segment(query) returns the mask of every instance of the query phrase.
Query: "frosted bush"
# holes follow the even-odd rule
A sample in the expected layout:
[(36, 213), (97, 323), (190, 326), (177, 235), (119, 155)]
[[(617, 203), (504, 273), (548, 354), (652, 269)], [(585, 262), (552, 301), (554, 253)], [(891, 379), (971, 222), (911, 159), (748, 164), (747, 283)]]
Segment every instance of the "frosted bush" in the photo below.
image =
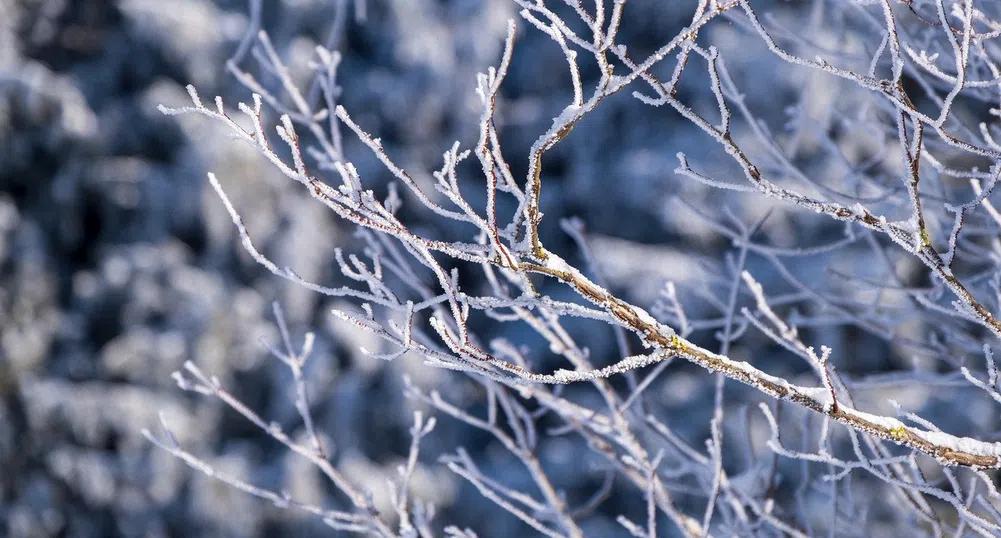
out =
[[(309, 389), (307, 366), (315, 336), (296, 341), (276, 305), (280, 344), (267, 344), (290, 374), (301, 436), (245, 405), (209, 370), (190, 361), (174, 376), (181, 388), (214, 397), (318, 469), (339, 494), (328, 504), (298, 499), (295, 491), (273, 490), (216, 469), (176, 441), (167, 419), (151, 440), (194, 468), (278, 506), (311, 513), (332, 528), (379, 536), (494, 535), (501, 523), (461, 529), (433, 518), (436, 508), (415, 492), (423, 445), (436, 437), (435, 424), (454, 421), (487, 436), (518, 465), (493, 474), (489, 459), (459, 443), (438, 461), (519, 524), (510, 533), (555, 536), (932, 536), (1001, 536), (1001, 500), (994, 484), (1001, 461), (996, 405), (1001, 402), (993, 348), (1001, 334), (1001, 216), (991, 199), (1001, 170), (998, 119), (1001, 114), (1001, 5), (970, 0), (781, 3), (713, 0), (634, 7), (631, 2), (518, 1), (495, 62), (472, 80), (451, 77), (452, 88), (424, 87), (431, 95), (368, 94), (363, 102), (406, 114), (407, 129), (384, 142), (365, 107), (349, 105), (354, 81), (340, 74), (351, 53), (336, 50), (348, 25), (364, 26), (365, 4), (342, 4), (328, 44), (316, 46), (307, 72), (282, 60), (282, 47), (261, 29), (261, 4), (251, 2), (250, 28), (226, 68), (253, 95), (232, 106), (188, 87), (190, 105), (160, 107), (166, 115), (203, 115), (261, 154), (260, 174), (275, 170), (355, 230), (354, 238), (336, 242), (337, 285), (300, 274), (256, 241), (228, 192), (241, 179), (221, 170), (208, 176), (246, 251), (267, 272), (335, 301), (334, 318), (370, 335), (362, 354), (387, 361), (419, 361), (425, 369), (443, 369), (460, 390), (402, 381), (414, 408), (409, 447), (398, 474), (378, 483), (352, 481), (311, 411), (324, 392)], [(437, 169), (413, 168), (427, 161), (419, 130), (449, 106), (461, 112), (473, 83), (479, 110), (463, 115), (475, 131), (455, 128), (460, 140), (440, 148)], [(448, 72), (451, 60), (414, 28), (396, 28), (407, 37), (397, 57)], [(629, 243), (588, 233), (585, 221), (631, 220)], [(491, 4), (482, 19), (486, 37), (501, 9)], [(614, 211), (624, 198), (640, 210), (633, 215)], [(561, 82), (559, 87), (532, 86), (532, 77)], [(518, 79), (518, 95), (504, 93), (509, 76)], [(434, 25), (429, 7), (413, 20)], [(452, 498), (457, 514), (468, 498)], [(679, 260), (665, 268), (648, 260)]]

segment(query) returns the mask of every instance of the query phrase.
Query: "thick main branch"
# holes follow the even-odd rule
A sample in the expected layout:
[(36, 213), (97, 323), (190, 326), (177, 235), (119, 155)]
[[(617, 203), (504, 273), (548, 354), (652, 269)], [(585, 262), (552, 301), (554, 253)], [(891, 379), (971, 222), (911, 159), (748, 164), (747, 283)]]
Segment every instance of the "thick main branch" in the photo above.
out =
[(615, 297), (554, 254), (548, 253), (546, 265), (522, 263), (520, 269), (554, 277), (574, 288), (582, 297), (606, 310), (640, 337), (645, 345), (679, 356), (712, 371), (755, 388), (775, 398), (791, 402), (826, 416), (855, 430), (875, 436), (932, 456), (942, 464), (978, 468), (1001, 468), (1001, 445), (907, 426), (897, 419), (864, 413), (841, 404), (836, 405), (825, 387), (802, 387), (766, 373), (744, 361), (738, 361), (698, 346), (676, 334), (673, 330), (659, 323), (644, 310)]

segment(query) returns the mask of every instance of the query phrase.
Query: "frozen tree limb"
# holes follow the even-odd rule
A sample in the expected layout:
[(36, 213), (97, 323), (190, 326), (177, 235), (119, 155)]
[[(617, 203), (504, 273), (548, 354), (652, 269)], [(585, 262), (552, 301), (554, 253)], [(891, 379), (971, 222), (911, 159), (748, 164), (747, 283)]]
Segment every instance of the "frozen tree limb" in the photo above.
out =
[[(351, 285), (333, 289), (304, 280), (258, 251), (217, 176), (208, 176), (252, 258), (272, 273), (323, 294), (355, 300), (358, 310), (333, 313), (392, 346), (390, 352), (363, 351), (387, 361), (412, 353), (432, 366), (464, 372), (483, 386), (487, 401), (483, 417), (446, 400), (440, 393), (408, 387), (410, 397), (488, 435), (513, 455), (536, 491), (531, 494), (509, 488), (483, 472), (462, 448), (444, 460), (449, 469), (502, 509), (544, 536), (584, 536), (577, 519), (591, 507), (574, 510), (551, 480), (538, 454), (537, 416), (520, 399), (530, 400), (562, 421), (554, 434), (574, 432), (604, 459), (608, 469), (643, 491), (647, 512), (645, 526), (620, 516), (619, 523), (635, 536), (656, 536), (661, 514), (686, 536), (712, 537), (721, 519), (749, 533), (760, 526), (795, 537), (809, 534), (771, 509), (773, 498), (741, 480), (775, 489), (775, 464), (740, 477), (724, 472), (725, 379), (741, 382), (776, 403), (776, 412), (763, 405), (772, 454), (827, 467), (833, 499), (849, 473), (860, 470), (884, 482), (931, 528), (960, 535), (968, 528), (986, 537), (1001, 527), (973, 505), (980, 482), (991, 482), (984, 470), (1001, 469), (1001, 443), (948, 434), (915, 413), (899, 410), (900, 419), (861, 411), (852, 393), (865, 385), (844, 379), (834, 366), (832, 347), (806, 345), (799, 328), (849, 323), (885, 340), (945, 356), (978, 348), (980, 334), (1001, 339), (998, 225), (1001, 220), (990, 199), (1001, 171), (1001, 151), (986, 123), (977, 131), (962, 125), (958, 111), (964, 98), (994, 103), (1001, 80), (993, 39), (1001, 35), (1001, 27), (969, 0), (954, 2), (948, 14), (945, 0), (905, 4), (921, 21), (934, 8), (937, 52), (930, 56), (887, 0), (854, 6), (877, 36), (860, 60), (847, 53), (809, 59), (796, 51), (824, 48), (785, 29), (746, 0), (697, 2), (690, 23), (644, 59), (635, 61), (618, 38), (626, 2), (595, 2), (593, 11), (573, 0), (558, 8), (543, 1), (516, 0), (526, 23), (543, 33), (566, 61), (572, 97), (528, 150), (526, 177), (515, 178), (503, 152), (495, 120), (503, 82), (514, 58), (516, 24), (510, 20), (499, 63), (475, 80), (481, 105), (476, 146), (464, 151), (458, 141), (445, 151), (431, 190), (399, 165), (377, 136), (337, 101), (336, 56), (319, 48), (319, 79), (327, 108), (319, 111), (295, 86), (266, 33), (241, 43), (230, 69), (254, 93), (251, 104), (239, 103), (249, 129), (230, 117), (220, 97), (208, 108), (190, 86), (191, 107), (160, 109), (165, 115), (196, 113), (222, 123), (282, 173), (361, 232), (367, 247), (365, 258), (336, 252), (338, 266)], [(725, 207), (722, 212), (736, 225), (710, 224), (737, 250), (702, 296), (717, 311), (712, 318), (690, 319), (673, 283), (666, 286), (661, 311), (672, 327), (620, 294), (603, 278), (579, 226), (564, 222), (594, 277), (542, 244), (543, 159), (607, 99), (635, 83), (646, 88), (632, 94), (643, 105), (667, 106), (712, 141), (738, 173), (720, 179), (679, 152), (676, 174), (699, 186), (769, 199), (784, 211), (817, 214), (845, 230), (830, 243), (793, 249), (756, 243), (770, 211), (746, 225)], [(875, 101), (880, 142), (865, 163), (853, 164), (829, 133), (808, 133), (806, 126), (784, 139), (755, 116), (719, 46), (704, 44), (718, 20), (735, 22), (782, 64), (857, 87)], [(641, 393), (677, 358), (718, 374), (706, 455), (693, 449), (664, 423), (643, 411)], [(813, 290), (789, 271), (783, 259), (828, 254), (857, 244), (870, 248), (887, 270), (886, 284), (863, 274), (843, 275), (850, 284), (903, 295), (908, 303), (887, 314), (880, 304)], [(806, 361), (816, 378), (816, 387), (766, 372), (753, 355), (743, 360), (736, 347), (749, 326)], [(527, 326), (567, 368), (538, 373), (524, 350), (502, 338), (484, 343), (470, 326), (472, 316)], [(319, 466), (326, 460), (303, 402), (301, 411), (313, 448), (296, 445), (237, 402), (192, 364), (181, 387), (215, 396)], [(586, 318), (612, 328), (620, 355), (607, 366), (594, 366), (588, 350), (574, 341), (560, 318)], [(392, 177), (390, 195), (381, 201), (344, 152), (339, 126), (345, 126)], [(414, 444), (393, 495), (402, 534), (416, 532), (406, 494), (420, 439), (429, 434), (434, 421), (416, 415), (411, 433)], [(908, 308), (959, 327), (945, 344), (896, 334), (892, 315), (910, 316)], [(467, 234), (466, 241), (444, 240), (399, 218), (398, 189), (426, 212)], [(829, 185), (822, 171), (806, 169), (796, 155), (806, 135), (819, 137), (816, 151), (853, 166), (844, 184)], [(810, 411), (803, 423), (820, 423), (799, 451), (784, 445), (780, 434), (780, 402)], [(257, 59), (277, 76), (290, 106), (236, 67), (253, 43)], [(699, 517), (682, 512), (668, 479), (696, 477), (707, 502)], [(987, 381), (964, 365), (948, 381), (971, 385), (1001, 403), (991, 348), (986, 343)], [(769, 295), (747, 268), (749, 257), (764, 259), (794, 291)], [(462, 162), (476, 158), (485, 202), (473, 203), (460, 191)], [(890, 252), (917, 262), (932, 283), (921, 288), (898, 279)], [(705, 68), (707, 113), (678, 91), (693, 70)], [(586, 383), (605, 408), (588, 408), (565, 397), (558, 385)], [(654, 370), (622, 396), (607, 378), (657, 364)], [(281, 113), (275, 131), (291, 157), (283, 159), (268, 138), (262, 110), (266, 104)], [(919, 452), (939, 462), (947, 487), (930, 484), (916, 467)], [(855, 461), (833, 456), (835, 423), (844, 426)], [(279, 355), (301, 387), (301, 365), (278, 318), (287, 350)], [(577, 294), (571, 301), (543, 294), (537, 282), (550, 278)], [(961, 177), (974, 199), (956, 203), (943, 177)], [(932, 497), (950, 505), (963, 522), (953, 527), (930, 506)], [(460, 283), (459, 265), (477, 273), (487, 284), (487, 293)], [(782, 313), (782, 306), (808, 301), (821, 306), (821, 314)], [(703, 347), (694, 332), (713, 329), (720, 347)], [(676, 451), (653, 450), (643, 434), (653, 434)], [(303, 151), (297, 129), (308, 131), (318, 147)], [(517, 207), (506, 223), (498, 206), (505, 197)], [(677, 61), (666, 83), (656, 75), (670, 57)], [(591, 88), (585, 82), (584, 61), (599, 67)], [(327, 476), (342, 490), (353, 491), (330, 466)], [(957, 154), (987, 167), (949, 165)], [(951, 466), (972, 474), (968, 493)], [(341, 184), (333, 188), (319, 173), (333, 170)], [(174, 444), (160, 443), (181, 459), (192, 459)], [(629, 352), (630, 338), (644, 346), (643, 353)], [(948, 55), (953, 67), (940, 67), (937, 54)], [(885, 441), (911, 450), (898, 456)], [(904, 82), (911, 81), (926, 94), (921, 98)], [(242, 483), (234, 486), (271, 499)], [(953, 308), (938, 304), (947, 293)], [(566, 9), (581, 20), (565, 21)]]

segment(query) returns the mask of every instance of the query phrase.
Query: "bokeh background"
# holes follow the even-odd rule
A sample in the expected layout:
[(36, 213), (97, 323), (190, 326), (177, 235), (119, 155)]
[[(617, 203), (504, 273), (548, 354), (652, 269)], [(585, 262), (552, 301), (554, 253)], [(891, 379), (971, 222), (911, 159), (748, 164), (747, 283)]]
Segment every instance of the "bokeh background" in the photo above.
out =
[[(417, 356), (384, 363), (359, 353), (359, 346), (380, 349), (379, 341), (332, 320), (329, 310), (340, 305), (268, 274), (242, 250), (230, 220), (205, 178), (207, 170), (217, 173), (262, 251), (310, 280), (339, 283), (332, 249), (358, 246), (352, 230), (205, 117), (163, 117), (156, 105), (187, 105), (186, 84), (194, 84), (205, 99), (221, 94), (231, 106), (250, 95), (224, 69), (248, 25), (247, 3), (235, 0), (0, 0), (0, 535), (14, 537), (240, 537), (337, 535), (314, 519), (267, 504), (203, 476), (146, 442), (139, 430), (155, 428), (161, 411), (186, 448), (218, 468), (262, 487), (291, 490), (297, 497), (334, 507), (341, 501), (310, 466), (212, 399), (179, 391), (170, 374), (191, 359), (268, 419), (299, 429), (287, 369), (268, 355), (258, 339), (278, 340), (270, 304), (280, 302), (297, 342), (308, 329), (317, 333), (317, 348), (307, 370), (315, 420), (334, 445), (336, 463), (386, 507), (386, 482), (406, 455), (415, 404), (404, 397), (403, 376), (475, 409), (481, 395), (464, 377), (422, 365)], [(758, 196), (727, 197), (674, 175), (679, 150), (710, 171), (731, 172), (714, 143), (667, 109), (645, 107), (625, 92), (603, 104), (547, 159), (544, 239), (550, 249), (580, 262), (573, 243), (558, 225), (562, 218), (579, 217), (610, 287), (638, 304), (653, 308), (666, 280), (675, 281), (691, 316), (712, 315), (707, 293), (725, 290), (728, 239), (676, 203), (679, 196), (722, 221), (724, 209), (748, 223), (777, 205)], [(474, 76), (499, 60), (507, 21), (518, 16), (515, 4), (501, 1), (438, 0), (271, 0), (264, 2), (263, 25), (296, 78), (309, 86), (314, 45), (326, 41), (342, 9), (342, 104), (419, 180), (426, 181), (452, 143), (475, 144), (479, 109)], [(441, 416), (436, 431), (426, 439), (413, 487), (417, 496), (437, 504), (439, 523), (471, 527), (482, 536), (530, 536), (528, 528), (497, 509), (436, 460), (463, 445), (486, 473), (529, 488), (523, 472), (495, 441)], [(525, 176), (527, 150), (571, 98), (564, 56), (548, 37), (519, 21), (519, 38), (500, 107), (502, 142), (516, 177)], [(729, 64), (759, 117), (781, 127), (788, 103), (804, 88), (816, 94), (809, 114), (819, 131), (826, 130), (835, 90), (774, 63), (761, 44), (738, 28), (719, 23), (710, 33), (724, 52), (737, 54)], [(656, 411), (698, 448), (708, 435), (713, 378), (693, 366), (679, 365), (649, 393)], [(694, 2), (630, 0), (620, 38), (641, 58), (689, 22)], [(539, 450), (554, 481), (574, 499), (585, 498), (603, 482), (582, 440), (555, 435)], [(875, 373), (910, 365), (887, 344), (850, 327), (834, 326), (810, 333), (835, 349), (845, 371)], [(780, 206), (761, 228), (767, 240), (784, 245), (823, 243), (842, 236), (843, 226), (818, 217), (794, 220)], [(642, 495), (618, 483), (614, 493), (584, 525), (595, 537), (623, 534), (613, 519), (622, 512), (643, 519)], [(809, 379), (808, 369), (762, 337), (751, 335), (734, 353), (797, 379)], [(570, 327), (598, 365), (613, 362), (618, 352), (610, 329), (581, 324)], [(345, 152), (374, 190), (384, 189), (391, 175), (347, 133)], [(790, 265), (809, 285), (824, 289), (833, 260), (820, 255)], [(715, 105), (700, 69), (681, 85), (683, 99), (710, 112)], [(528, 329), (493, 325), (486, 319), (475, 322), (477, 332), (532, 342)], [(772, 293), (784, 290), (768, 264), (752, 257), (747, 266)], [(728, 384), (728, 405), (735, 409), (762, 400), (755, 392)], [(447, 235), (449, 225), (418, 211), (405, 216), (417, 227)], [(915, 410), (931, 400), (929, 391), (903, 389), (895, 397)], [(773, 13), (796, 15), (801, 5), (763, 3)], [(561, 367), (541, 350), (535, 357), (540, 371)], [(471, 174), (462, 184), (475, 200), (479, 175)], [(594, 66), (584, 65), (585, 82), (595, 80)], [(974, 428), (957, 418), (954, 433)], [(918, 271), (902, 259), (901, 274)]]

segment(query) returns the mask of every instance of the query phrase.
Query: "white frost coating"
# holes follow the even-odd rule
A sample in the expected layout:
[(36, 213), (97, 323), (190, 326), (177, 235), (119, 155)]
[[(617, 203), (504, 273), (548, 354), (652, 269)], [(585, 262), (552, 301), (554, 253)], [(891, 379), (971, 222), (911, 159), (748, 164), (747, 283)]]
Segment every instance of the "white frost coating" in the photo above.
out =
[[(905, 427), (903, 423), (897, 419), (890, 417), (875, 415), (848, 408), (842, 408), (841, 411), (845, 414), (889, 430)], [(907, 428), (907, 432), (915, 433), (915, 429)]]
[(632, 309), (637, 316), (643, 323), (657, 328), (658, 333), (663, 336), (668, 337), (676, 335), (676, 333), (673, 328), (660, 323), (650, 314), (645, 310), (636, 306), (632, 306)]
[(666, 355), (662, 353), (655, 353), (648, 355), (639, 355), (627, 357), (617, 363), (600, 369), (585, 371), (575, 371), (563, 369), (559, 369), (551, 376), (540, 376), (549, 381), (562, 384), (596, 379), (601, 378), (607, 378), (613, 375), (640, 368), (664, 359)]
[(578, 271), (567, 263), (563, 258), (551, 252), (546, 252), (547, 256), (544, 263), (544, 267), (553, 271), (577, 275)]
[[(844, 414), (887, 431), (905, 428), (908, 433), (935, 446), (958, 452), (981, 456), (1001, 458), (1001, 443), (991, 443), (965, 437), (959, 437), (939, 432), (931, 432), (906, 426), (898, 419), (866, 413), (850, 408), (843, 407), (839, 410)], [(721, 355), (706, 352), (704, 353), (723, 363), (732, 369), (746, 373), (753, 385), (760, 386), (762, 381), (768, 382), (784, 387), (793, 393), (799, 393), (821, 404), (824, 409), (829, 409), (833, 403), (829, 390), (823, 387), (803, 387), (792, 385), (785, 380), (766, 374), (746, 362), (734, 360)]]
[(732, 370), (737, 370), (742, 372), (748, 377), (751, 384), (759, 389), (763, 387), (765, 382), (782, 387), (788, 391), (803, 392), (803, 387), (794, 386), (784, 379), (770, 375), (758, 369), (752, 365), (744, 361), (738, 361), (725, 356), (709, 352), (708, 350), (701, 350), (702, 353), (713, 358), (717, 361), (725, 364)]
[[(578, 278), (583, 278), (579, 271), (574, 267), (568, 264), (563, 258), (552, 252), (547, 252), (547, 256), (543, 265), (548, 269), (555, 272), (568, 274)], [(666, 337), (674, 336), (676, 333), (671, 327), (661, 324), (650, 314), (645, 310), (634, 305), (629, 305), (631, 309), (643, 324), (653, 327), (656, 327), (659, 334)]]
[[(945, 433), (928, 431), (905, 426), (901, 421), (895, 418), (871, 414), (848, 408), (841, 408), (841, 411), (845, 414), (889, 431), (905, 428), (908, 433), (932, 445), (957, 452), (980, 456), (1001, 458), (1001, 443), (990, 443), (967, 437), (959, 437)], [(796, 390), (823, 404), (826, 410), (831, 403), (830, 392), (825, 388), (807, 388), (797, 387)]]
[(864, 215), (868, 213), (868, 211), (866, 207), (860, 203), (856, 202), (849, 208), (856, 216), (860, 215)]
[(582, 108), (571, 105), (565, 108), (560, 114), (553, 118), (553, 124), (550, 130), (540, 136), (533, 144), (531, 150), (531, 154), (538, 155), (547, 144), (550, 143), (556, 133), (563, 129), (574, 120), (579, 118)]
[(822, 408), (825, 412), (829, 412), (834, 403), (834, 400), (829, 389), (825, 387), (796, 387), (796, 390), (801, 393), (820, 404)]
[(946, 448), (955, 451), (981, 456), (994, 457), (1001, 458), (1001, 443), (990, 443), (966, 437), (958, 437), (940, 432), (935, 432), (907, 429), (911, 434), (939, 447)]
[[(557, 132), (561, 130), (574, 120), (579, 118), (581, 111), (581, 107), (573, 105), (570, 105), (563, 109), (560, 114), (553, 118), (551, 132)], [(548, 133), (542, 137), (544, 138), (548, 138)]]

